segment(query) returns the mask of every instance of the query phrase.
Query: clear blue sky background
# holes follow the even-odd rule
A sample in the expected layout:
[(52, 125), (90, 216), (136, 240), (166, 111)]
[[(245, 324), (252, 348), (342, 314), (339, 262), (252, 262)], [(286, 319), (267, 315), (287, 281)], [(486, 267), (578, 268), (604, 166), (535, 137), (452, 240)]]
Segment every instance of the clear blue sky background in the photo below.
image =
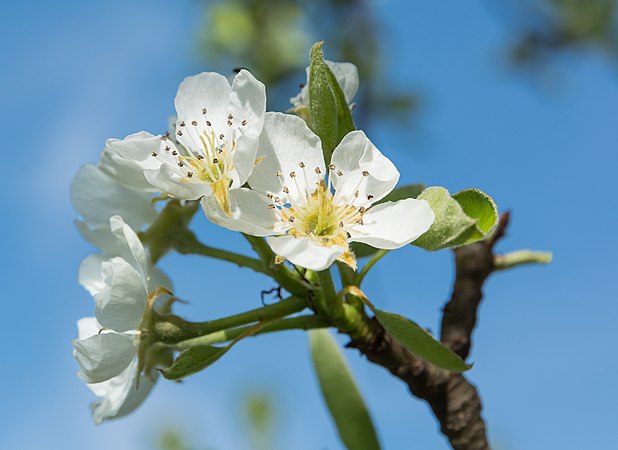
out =
[[(513, 210), (512, 228), (500, 251), (530, 248), (554, 250), (555, 261), (550, 267), (529, 267), (495, 275), (488, 281), (471, 359), (477, 363), (468, 376), (480, 387), (491, 439), (498, 449), (608, 449), (615, 448), (618, 336), (616, 206), (618, 80), (614, 67), (594, 57), (562, 61), (563, 83), (546, 92), (500, 68), (499, 55), (510, 34), (479, 2), (413, 2), (379, 1), (372, 7), (384, 25), (388, 63), (396, 78), (425, 92), (425, 109), (415, 130), (400, 130), (399, 137), (378, 128), (369, 137), (399, 166), (403, 181), (442, 185), (453, 191), (476, 186), (493, 195), (501, 208)], [(177, 86), (184, 76), (208, 69), (193, 58), (199, 9), (193, 1), (17, 2), (2, 5), (0, 90), (3, 158), (1, 239), (2, 367), (0, 374), (0, 449), (48, 449), (135, 450), (153, 448), (156, 435), (167, 425), (178, 426), (197, 448), (236, 449), (249, 448), (241, 412), (244, 395), (258, 390), (272, 393), (278, 413), (277, 449), (341, 449), (322, 403), (309, 363), (305, 335), (300, 332), (245, 341), (214, 367), (179, 384), (161, 382), (141, 409), (126, 419), (94, 428), (87, 407), (93, 396), (77, 378), (70, 345), (78, 318), (92, 314), (93, 302), (77, 282), (78, 263), (91, 251), (73, 228), (67, 185), (80, 165), (96, 161), (106, 137), (122, 137), (137, 130), (164, 131)], [(389, 255), (371, 275), (366, 290), (380, 307), (407, 315), (427, 327), (438, 331), (439, 310), (451, 290), (452, 264), (449, 252), (430, 254), (411, 247)], [(380, 368), (367, 363), (353, 351), (345, 351), (376, 421), (385, 449), (448, 449), (426, 405), (408, 395), (403, 385)], [(169, 256), (162, 264), (174, 279), (177, 295), (192, 301), (179, 312), (197, 321), (258, 306), (260, 289), (271, 287), (266, 278), (213, 261)], [(243, 251), (247, 248), (238, 236), (197, 219), (199, 234), (212, 243)]]

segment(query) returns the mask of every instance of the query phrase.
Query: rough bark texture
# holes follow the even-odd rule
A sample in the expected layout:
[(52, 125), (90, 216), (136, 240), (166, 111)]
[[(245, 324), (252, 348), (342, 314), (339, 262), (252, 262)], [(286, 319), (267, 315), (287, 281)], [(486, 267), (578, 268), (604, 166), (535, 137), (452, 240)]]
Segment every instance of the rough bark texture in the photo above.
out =
[[(485, 450), (490, 448), (486, 434), (485, 424), (481, 414), (482, 404), (476, 388), (462, 375), (440, 369), (412, 354), (396, 341), (376, 320), (372, 319), (370, 325), (371, 332), (363, 338), (352, 341), (348, 346), (357, 348), (371, 361), (384, 367), (407, 384), (413, 395), (424, 400), (429, 404), (440, 424), (442, 433), (446, 436), (455, 450)], [(499, 227), (493, 237), (487, 240), (456, 249), (455, 253), (456, 273), (452, 294), (443, 311), (441, 337), (442, 342), (463, 358), (468, 356), (471, 346), (471, 336), (476, 324), (477, 311), (482, 298), (483, 284), (492, 271), (494, 258), (493, 249), (495, 244), (504, 234), (509, 218), (508, 213), (502, 215)]]

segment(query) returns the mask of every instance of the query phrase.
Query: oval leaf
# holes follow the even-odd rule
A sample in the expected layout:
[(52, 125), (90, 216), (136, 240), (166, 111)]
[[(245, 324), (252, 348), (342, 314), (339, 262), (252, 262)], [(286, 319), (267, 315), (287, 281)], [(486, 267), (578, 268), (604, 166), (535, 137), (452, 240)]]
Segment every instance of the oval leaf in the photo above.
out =
[(380, 445), (371, 418), (356, 384), (337, 343), (327, 330), (311, 330), (310, 335), (310, 349), (313, 362), (323, 396), (337, 427), (338, 432), (341, 439), (348, 450), (380, 450)]
[(491, 197), (476, 189), (468, 189), (451, 196), (445, 188), (439, 187), (431, 187), (424, 190), (418, 197), (428, 202), (435, 214), (435, 219), (430, 229), (411, 244), (432, 251), (450, 247), (465, 245), (485, 238), (493, 229), (498, 221), (498, 214), (496, 206)]
[(473, 367), (465, 363), (462, 359), (443, 344), (435, 339), (429, 332), (410, 320), (402, 316), (397, 314), (376, 309), (372, 309), (377, 319), (388, 332), (402, 345), (411, 352), (425, 360), (441, 368), (456, 372), (463, 372)]

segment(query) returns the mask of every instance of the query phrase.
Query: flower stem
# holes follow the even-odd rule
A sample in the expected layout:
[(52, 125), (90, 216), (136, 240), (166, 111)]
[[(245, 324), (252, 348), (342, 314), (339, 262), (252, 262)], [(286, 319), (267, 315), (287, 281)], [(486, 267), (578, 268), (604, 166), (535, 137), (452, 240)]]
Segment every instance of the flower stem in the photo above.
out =
[(191, 230), (184, 230), (180, 235), (176, 236), (174, 243), (175, 250), (182, 254), (194, 254), (227, 261), (236, 264), (241, 267), (246, 267), (260, 273), (269, 274), (268, 270), (260, 260), (243, 255), (223, 250), (208, 246), (200, 242)]
[(367, 274), (376, 263), (384, 256), (390, 251), (382, 249), (376, 252), (369, 260), (364, 266), (360, 272), (359, 272), (354, 281), (354, 285), (360, 286), (362, 282)]
[[(283, 319), (266, 326), (254, 335), (267, 333), (297, 329), (304, 330), (319, 328), (325, 328), (330, 326), (326, 320), (316, 315), (309, 315)], [(196, 345), (209, 345), (226, 342), (235, 339), (240, 336), (253, 326), (244, 326), (241, 327), (219, 331), (202, 336), (187, 340), (174, 344), (174, 347), (179, 350), (183, 350)]]
[(281, 318), (301, 311), (307, 307), (307, 303), (303, 298), (295, 297), (291, 297), (277, 303), (223, 318), (204, 322), (190, 322), (174, 315), (167, 315), (158, 317), (154, 326), (154, 331), (157, 341), (167, 343), (174, 343), (210, 334), (219, 331), (266, 320)]
[(243, 234), (254, 250), (260, 257), (262, 264), (267, 270), (266, 274), (270, 276), (289, 292), (298, 296), (305, 296), (308, 290), (312, 287), (305, 284), (294, 272), (290, 271), (288, 267), (283, 264), (275, 264), (275, 254), (265, 240), (261, 237), (252, 236)]
[(330, 269), (326, 269), (317, 273), (325, 303), (326, 311), (330, 318), (336, 323), (342, 318), (345, 313), (344, 311), (342, 299), (338, 296), (333, 281)]

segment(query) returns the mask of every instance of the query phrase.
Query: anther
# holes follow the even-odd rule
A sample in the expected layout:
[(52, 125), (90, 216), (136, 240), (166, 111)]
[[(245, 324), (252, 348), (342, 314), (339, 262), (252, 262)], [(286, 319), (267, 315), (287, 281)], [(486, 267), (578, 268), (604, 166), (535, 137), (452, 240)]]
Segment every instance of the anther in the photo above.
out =
[(305, 168), (305, 166), (304, 162), (300, 161), (302, 162), (299, 162), (299, 167), (301, 168)]
[(202, 114), (205, 114), (203, 115), (207, 114), (207, 108), (202, 108)]
[(341, 176), (344, 174), (339, 170), (336, 172), (337, 176)]
[(233, 118), (233, 117), (231, 113), (229, 113), (227, 118), (228, 120), (232, 120)]
[(191, 171), (187, 172), (187, 176), (188, 178), (192, 178), (193, 174), (193, 172), (189, 172)]
[(294, 222), (295, 218), (295, 216), (290, 216), (289, 221), (290, 222)]
[(296, 176), (296, 174), (293, 170), (290, 174), (291, 179), (292, 178), (295, 178)]
[(288, 194), (289, 192), (289, 188), (285, 186), (284, 186), (282, 190), (284, 193)]
[(165, 149), (165, 151), (169, 151), (170, 150), (170, 146), (166, 146)]
[(369, 176), (369, 172), (366, 170), (365, 169), (362, 173), (362, 175), (366, 177)]
[(316, 174), (321, 174), (321, 169), (318, 167), (317, 167), (314, 169)]
[(184, 165), (184, 164), (181, 160), (179, 163), (178, 161), (178, 166), (181, 167), (185, 166)]
[(340, 221), (338, 225), (340, 226), (338, 227), (343, 227), (344, 225), (343, 221)]
[(157, 157), (157, 153), (156, 152), (152, 152), (152, 156), (155, 157)]
[(198, 154), (197, 159), (199, 160), (203, 160), (204, 158), (204, 156), (200, 154)]
[(166, 131), (165, 136), (165, 138), (169, 138), (170, 136), (170, 132), (168, 131)]
[(330, 165), (329, 163), (329, 170), (335, 170), (336, 168), (336, 166), (335, 165), (331, 163)]
[(329, 238), (325, 237), (323, 237), (322, 240), (324, 243), (328, 243), (329, 242)]
[(166, 135), (161, 137), (161, 140), (165, 141), (166, 140), (167, 140), (169, 133), (166, 133)]
[(274, 201), (275, 203), (279, 203), (280, 202), (280, 198), (278, 197), (274, 197)]
[(194, 120), (194, 121), (191, 122), (193, 126), (197, 126), (198, 124), (198, 122)]
[(223, 140), (224, 138), (224, 134), (220, 134), (219, 137), (220, 140)]
[(359, 191), (358, 190), (354, 193), (354, 197), (358, 198), (359, 196)]
[(176, 150), (174, 150), (173, 152), (172, 150), (172, 155), (176, 156), (178, 154)]
[(183, 134), (182, 131), (178, 130), (180, 131), (177, 131), (177, 135), (180, 136), (184, 135)]
[(247, 125), (247, 120), (243, 120), (241, 123), (242, 127), (243, 126)]
[(206, 121), (206, 125), (209, 127), (211, 127), (211, 125), (212, 125), (210, 121)]
[(274, 209), (276, 208), (274, 204), (269, 204), (268, 207), (268, 209)]
[(219, 160), (216, 158), (213, 159), (213, 164), (218, 164)]
[(276, 173), (277, 178), (278, 177), (281, 177), (282, 175), (281, 171), (278, 170)]
[(232, 126), (232, 121), (230, 120), (228, 120), (227, 123), (228, 126)]
[(267, 196), (268, 198), (273, 199), (273, 194), (272, 193), (268, 193)]
[(361, 206), (358, 211), (361, 215), (362, 214), (366, 211), (366, 208), (362, 206)]
[(186, 126), (185, 125), (185, 123), (183, 120), (179, 125), (182, 127)]
[(372, 195), (367, 195), (367, 199), (370, 200), (371, 200), (375, 197)]

